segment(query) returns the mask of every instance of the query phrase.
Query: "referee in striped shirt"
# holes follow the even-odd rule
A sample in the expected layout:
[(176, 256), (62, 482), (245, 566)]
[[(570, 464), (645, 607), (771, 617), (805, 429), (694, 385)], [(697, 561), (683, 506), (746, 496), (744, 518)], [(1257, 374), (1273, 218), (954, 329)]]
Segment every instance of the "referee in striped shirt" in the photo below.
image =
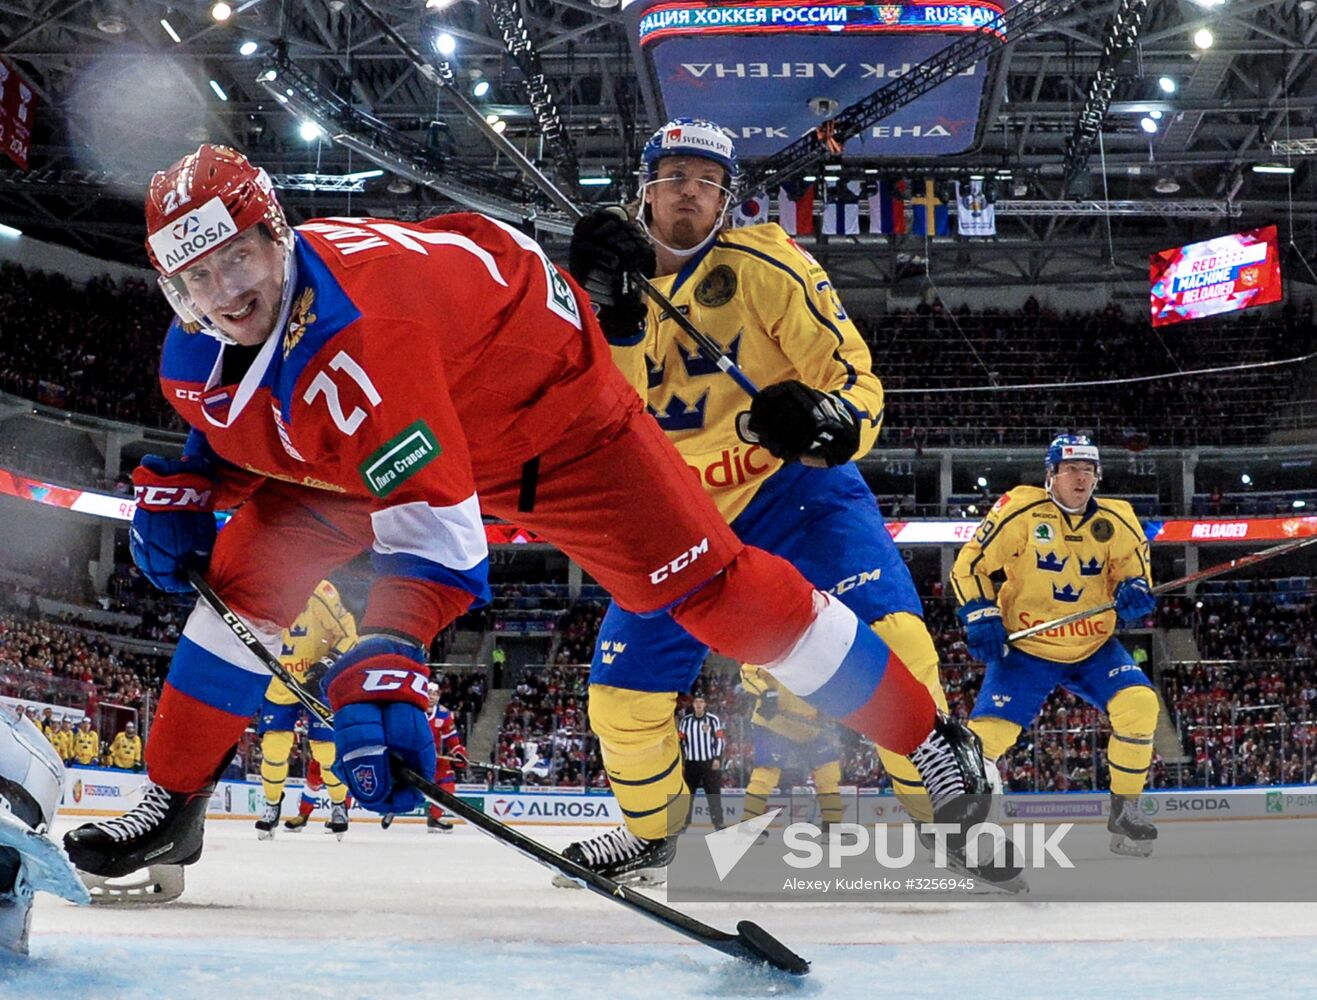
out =
[(696, 791), (703, 789), (706, 795), (710, 816), (715, 829), (723, 829), (724, 823), (721, 796), (721, 758), (724, 748), (724, 729), (717, 715), (706, 711), (707, 705), (705, 698), (697, 693), (692, 700), (692, 711), (679, 721), (678, 728), (684, 754), (684, 777), (690, 793), (686, 817), (686, 826), (690, 823)]

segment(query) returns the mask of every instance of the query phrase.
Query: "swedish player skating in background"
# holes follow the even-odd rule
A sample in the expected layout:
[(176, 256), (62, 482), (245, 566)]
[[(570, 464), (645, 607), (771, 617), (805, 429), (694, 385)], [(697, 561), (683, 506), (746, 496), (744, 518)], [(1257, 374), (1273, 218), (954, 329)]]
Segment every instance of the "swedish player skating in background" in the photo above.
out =
[[(571, 249), (571, 272), (591, 294), (617, 363), (740, 538), (790, 560), (817, 588), (836, 595), (876, 632), (945, 712), (947, 704), (937, 676), (938, 655), (922, 620), (922, 606), (908, 571), (885, 528), (877, 503), (852, 460), (871, 450), (882, 424), (883, 391), (865, 344), (835, 293), (825, 270), (775, 223), (722, 230), (740, 173), (732, 141), (716, 124), (678, 118), (655, 133), (643, 150), (639, 221), (648, 240), (616, 209), (597, 212), (578, 223)], [(612, 878), (655, 879), (654, 869), (667, 861), (684, 808), (667, 812), (668, 800), (685, 793), (673, 710), (678, 693), (691, 689), (709, 649), (669, 619), (634, 615), (612, 604), (603, 622), (591, 669), (590, 721), (602, 738), (627, 749), (607, 761), (612, 787), (626, 818), (626, 826), (568, 849)], [(697, 327), (710, 335), (761, 390), (753, 401), (634, 286), (618, 290), (618, 277), (656, 260), (655, 284)], [(881, 758), (911, 814), (924, 821), (933, 818), (918, 771), (909, 760), (884, 750)]]
[[(314, 690), (307, 673), (317, 661), (346, 652), (357, 640), (355, 619), (343, 604), (337, 589), (327, 580), (320, 581), (302, 614), (281, 635), (280, 661), (303, 686)], [(307, 714), (289, 688), (277, 678), (271, 679), (258, 715), (262, 754), (261, 775), (265, 799), (263, 811), (255, 824), (259, 840), (273, 839), (280, 817), (291, 751), (299, 718)], [(331, 769), (336, 759), (332, 727), (313, 717), (308, 720), (308, 740), (313, 758), (319, 763), (322, 779), (331, 801), (331, 816), (326, 828), (341, 839), (348, 828), (347, 787)]]
[[(1093, 496), (1102, 475), (1098, 449), (1083, 435), (1060, 435), (1049, 446), (1045, 462), (1045, 487), (1018, 486), (999, 498), (957, 558), (951, 576), (971, 654), (988, 668), (968, 725), (982, 740), (985, 757), (993, 762), (1014, 744), (1023, 727), (1031, 724), (1049, 693), (1059, 684), (1108, 714), (1113, 732), (1106, 752), (1110, 770), (1112, 851), (1147, 857), (1158, 832), (1137, 810), (1151, 761), (1159, 702), (1149, 680), (1114, 634), (1117, 620), (1140, 620), (1155, 610), (1146, 537), (1129, 502)], [(1117, 608), (1022, 640), (1008, 648), (1006, 634), (1114, 600)], [(1006, 577), (999, 589), (991, 577), (999, 571)]]

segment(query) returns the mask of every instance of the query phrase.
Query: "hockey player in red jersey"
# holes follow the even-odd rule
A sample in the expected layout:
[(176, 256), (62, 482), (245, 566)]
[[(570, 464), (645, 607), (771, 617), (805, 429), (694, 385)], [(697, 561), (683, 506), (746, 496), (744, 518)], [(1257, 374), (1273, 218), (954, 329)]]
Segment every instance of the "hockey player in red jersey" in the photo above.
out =
[[(630, 611), (671, 614), (689, 633), (725, 656), (762, 666), (822, 712), (917, 761), (941, 822), (976, 821), (986, 814), (983, 762), (972, 735), (938, 715), (926, 689), (848, 607), (811, 587), (787, 562), (739, 542), (614, 364), (585, 294), (522, 232), (478, 214), (450, 214), (419, 223), (337, 218), (289, 227), (267, 175), (231, 148), (205, 145), (152, 178), (146, 200), (148, 255), (178, 316), (167, 334), (160, 369), (163, 392), (192, 429), (181, 461), (148, 456), (134, 474), (137, 506), (129, 541), (137, 565), (163, 590), (186, 591), (186, 566), (204, 565), (208, 583), (271, 644), (302, 609), (316, 583), (366, 549), (377, 574), (359, 627), (360, 641), (334, 663), (322, 688), (335, 713), (336, 766), (359, 804), (378, 812), (406, 813), (422, 804), (418, 791), (392, 780), (391, 752), (422, 774), (434, 773), (436, 751), (426, 721), (426, 646), (438, 630), (489, 595), (483, 512), (521, 522), (574, 559)], [(203, 601), (194, 608), (174, 655), (146, 750), (148, 777), (141, 803), (122, 817), (82, 826), (65, 837), (70, 857), (85, 871), (113, 877), (153, 864), (188, 864), (200, 857), (206, 799), (269, 681), (263, 666)], [(216, 539), (213, 509), (237, 509)]]
[[(450, 793), (455, 792), (456, 780), (454, 762), (459, 767), (466, 768), (468, 756), (451, 711), (440, 704), (440, 686), (432, 681), (428, 689), (428, 707), (426, 713), (433, 739), (437, 757), (434, 781)], [(427, 830), (432, 833), (449, 832), (454, 828), (452, 822), (444, 819), (444, 810), (439, 806), (432, 803), (428, 807)]]

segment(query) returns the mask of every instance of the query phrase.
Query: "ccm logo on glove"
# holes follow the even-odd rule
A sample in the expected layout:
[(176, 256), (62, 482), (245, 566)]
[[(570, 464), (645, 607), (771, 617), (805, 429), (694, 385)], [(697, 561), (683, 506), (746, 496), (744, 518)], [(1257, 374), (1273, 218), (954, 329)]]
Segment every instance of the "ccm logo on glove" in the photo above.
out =
[(152, 509), (210, 510), (211, 491), (207, 489), (201, 490), (188, 486), (178, 486), (140, 485), (135, 488), (135, 501), (141, 506)]
[(413, 670), (368, 669), (364, 673), (364, 677), (361, 683), (361, 690), (369, 692), (378, 692), (397, 691), (407, 687), (423, 697), (427, 695), (428, 677)]

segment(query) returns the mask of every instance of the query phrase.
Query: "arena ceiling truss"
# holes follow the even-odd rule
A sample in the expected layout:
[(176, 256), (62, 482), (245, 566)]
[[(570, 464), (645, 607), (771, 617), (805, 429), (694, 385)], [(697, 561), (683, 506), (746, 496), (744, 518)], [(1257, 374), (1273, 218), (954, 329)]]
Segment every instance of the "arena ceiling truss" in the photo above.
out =
[[(1317, 0), (1075, 0), (993, 56), (1004, 64), (985, 100), (981, 142), (972, 152), (933, 161), (874, 160), (883, 175), (955, 179), (978, 173), (994, 179), (999, 220), (996, 240), (925, 240), (917, 237), (828, 237), (813, 246), (840, 287), (872, 287), (928, 280), (963, 286), (1093, 281), (1096, 276), (1143, 289), (1148, 251), (1270, 221), (1282, 224), (1296, 277), (1317, 257), (1317, 74)], [(282, 195), (293, 216), (371, 214), (418, 218), (473, 202), (536, 216), (545, 205), (511, 162), (395, 44), (358, 0), (234, 0), (226, 22), (213, 20), (210, 0), (0, 0), (0, 45), (38, 94), (29, 171), (0, 159), (0, 219), (24, 232), (106, 258), (143, 264), (140, 197), (149, 174), (205, 139), (236, 144), (282, 179)], [(623, 11), (582, 0), (459, 0), (439, 9), (417, 0), (369, 0), (372, 8), (431, 62), (518, 147), (565, 191), (599, 203), (631, 196), (638, 150), (657, 122), (639, 84)], [(304, 140), (295, 111), (308, 112), (303, 85), (343, 116), (337, 133), (356, 142)], [(369, 156), (379, 142), (413, 166), (412, 174)], [(562, 226), (546, 226), (539, 235), (553, 251), (563, 248)], [(1293, 174), (1254, 172), (1260, 163), (1294, 167)], [(1209, 49), (1195, 46), (1195, 34), (1206, 27), (1214, 37)], [(287, 81), (267, 78), (275, 59), (287, 68)], [(446, 31), (453, 49), (436, 53), (435, 40)]]

